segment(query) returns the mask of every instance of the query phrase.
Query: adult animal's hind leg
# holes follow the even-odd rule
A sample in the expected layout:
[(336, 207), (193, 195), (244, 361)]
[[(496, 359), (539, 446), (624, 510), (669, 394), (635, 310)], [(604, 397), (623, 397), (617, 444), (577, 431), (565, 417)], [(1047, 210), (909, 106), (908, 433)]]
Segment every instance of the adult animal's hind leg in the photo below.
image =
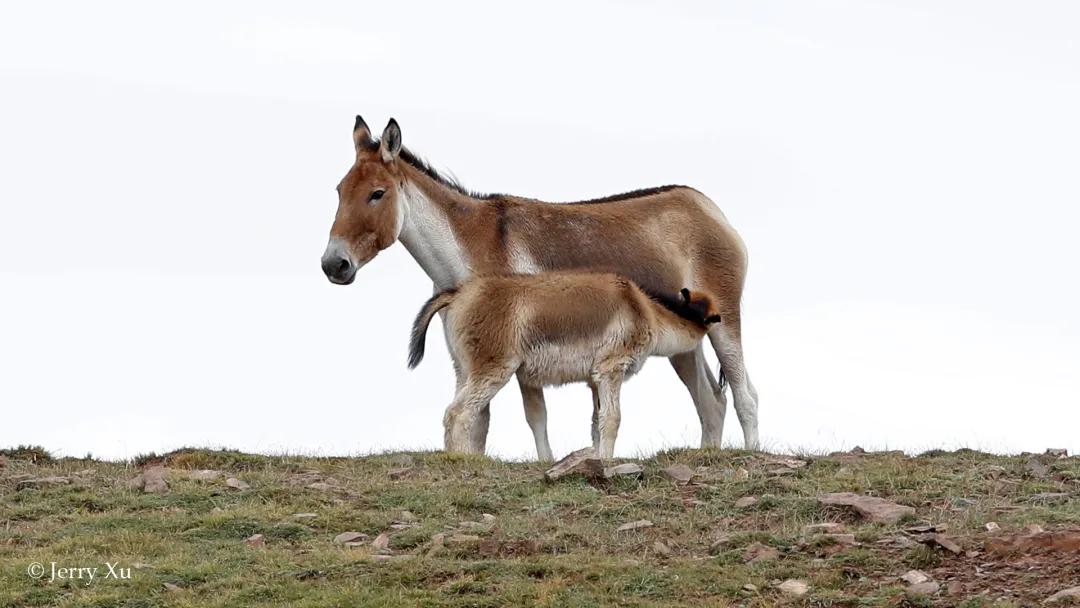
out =
[(734, 406), (743, 431), (745, 448), (751, 450), (759, 450), (758, 419), (758, 395), (749, 378), (745, 366), (741, 342), (738, 315), (731, 319), (725, 317), (724, 321), (711, 327), (708, 333), (711, 342), (719, 358), (724, 375), (731, 388)]
[(526, 419), (534, 436), (538, 459), (542, 461), (553, 461), (553, 456), (548, 439), (546, 406), (542, 387), (527, 385), (519, 374), (518, 381), (522, 396)]
[(704, 354), (703, 346), (700, 342), (695, 350), (670, 357), (669, 361), (690, 393), (697, 411), (702, 428), (701, 437), (701, 447), (720, 447), (722, 438), (726, 404), (717, 382), (713, 377)]

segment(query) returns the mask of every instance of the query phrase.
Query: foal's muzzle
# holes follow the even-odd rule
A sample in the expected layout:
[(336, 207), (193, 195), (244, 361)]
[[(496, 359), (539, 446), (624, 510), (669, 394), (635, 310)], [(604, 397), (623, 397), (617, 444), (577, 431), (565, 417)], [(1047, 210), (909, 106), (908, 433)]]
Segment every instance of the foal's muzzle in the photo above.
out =
[(321, 261), (323, 272), (332, 283), (343, 285), (348, 285), (353, 281), (359, 267), (353, 260), (344, 242), (336, 238), (332, 238), (329, 243)]

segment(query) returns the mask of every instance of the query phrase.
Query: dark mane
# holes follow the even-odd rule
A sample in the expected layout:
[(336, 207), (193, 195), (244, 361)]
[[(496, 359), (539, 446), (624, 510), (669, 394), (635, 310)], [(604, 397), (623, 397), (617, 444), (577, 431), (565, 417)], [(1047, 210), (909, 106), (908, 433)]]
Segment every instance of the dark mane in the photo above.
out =
[(641, 289), (649, 298), (658, 303), (668, 310), (682, 318), (704, 327), (707, 326), (704, 313), (690, 306), (683, 300), (679, 294), (672, 294), (664, 292), (658, 292), (638, 285)]
[(454, 190), (466, 196), (483, 200), (499, 199), (503, 196), (499, 194), (492, 194), (475, 192), (468, 189), (462, 185), (453, 177), (444, 175), (435, 169), (424, 159), (416, 155), (404, 146), (399, 153), (399, 158), (438, 183), (444, 186)]
[[(427, 161), (414, 153), (406, 147), (402, 147), (399, 153), (400, 159), (438, 183), (463, 195), (477, 199), (495, 201), (508, 198), (507, 195), (496, 193), (484, 193), (473, 191), (465, 187), (455, 178), (439, 172)], [(665, 185), (657, 187), (645, 188), (597, 198), (579, 201), (552, 203), (563, 205), (582, 205), (601, 204), (654, 195), (670, 191), (674, 189), (688, 187), (681, 185)], [(368, 145), (377, 151), (379, 144), (377, 140)], [(512, 197), (528, 200), (524, 197)]]
[(616, 202), (628, 199), (649, 196), (680, 188), (687, 188), (687, 186), (673, 184), (663, 186), (639, 189), (623, 193), (580, 201), (566, 202), (557, 204), (574, 205), (578, 205), (599, 204), (612, 202)]

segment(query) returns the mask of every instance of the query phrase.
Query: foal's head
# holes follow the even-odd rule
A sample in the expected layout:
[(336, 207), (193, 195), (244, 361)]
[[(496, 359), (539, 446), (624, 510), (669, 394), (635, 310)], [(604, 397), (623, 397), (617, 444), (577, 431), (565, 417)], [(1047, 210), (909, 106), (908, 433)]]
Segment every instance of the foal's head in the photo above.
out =
[(352, 283), (357, 270), (394, 242), (399, 236), (405, 215), (402, 191), (403, 178), (396, 162), (402, 147), (400, 128), (394, 119), (390, 119), (379, 141), (374, 140), (366, 123), (358, 114), (354, 127), (353, 138), (357, 159), (337, 187), (339, 202), (328, 245), (322, 259), (323, 271), (331, 282), (342, 285)]
[(701, 323), (707, 326), (716, 323), (721, 322), (722, 318), (716, 305), (712, 298), (705, 294), (700, 292), (693, 292), (687, 288), (683, 288), (680, 292), (684, 305), (694, 313), (695, 320), (700, 320)]

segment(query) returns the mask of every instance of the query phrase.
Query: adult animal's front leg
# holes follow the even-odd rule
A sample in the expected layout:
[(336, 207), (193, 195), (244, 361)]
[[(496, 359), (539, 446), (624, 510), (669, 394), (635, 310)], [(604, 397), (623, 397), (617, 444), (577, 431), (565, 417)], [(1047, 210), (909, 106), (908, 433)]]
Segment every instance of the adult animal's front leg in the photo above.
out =
[(554, 461), (548, 438), (546, 406), (542, 387), (527, 385), (519, 374), (518, 381), (522, 396), (526, 419), (534, 436), (538, 459), (542, 461)]
[(704, 354), (703, 346), (700, 342), (695, 350), (670, 357), (669, 361), (691, 396), (701, 424), (701, 447), (720, 447), (723, 433), (725, 410), (725, 404), (718, 399), (719, 393), (717, 383), (708, 367)]

